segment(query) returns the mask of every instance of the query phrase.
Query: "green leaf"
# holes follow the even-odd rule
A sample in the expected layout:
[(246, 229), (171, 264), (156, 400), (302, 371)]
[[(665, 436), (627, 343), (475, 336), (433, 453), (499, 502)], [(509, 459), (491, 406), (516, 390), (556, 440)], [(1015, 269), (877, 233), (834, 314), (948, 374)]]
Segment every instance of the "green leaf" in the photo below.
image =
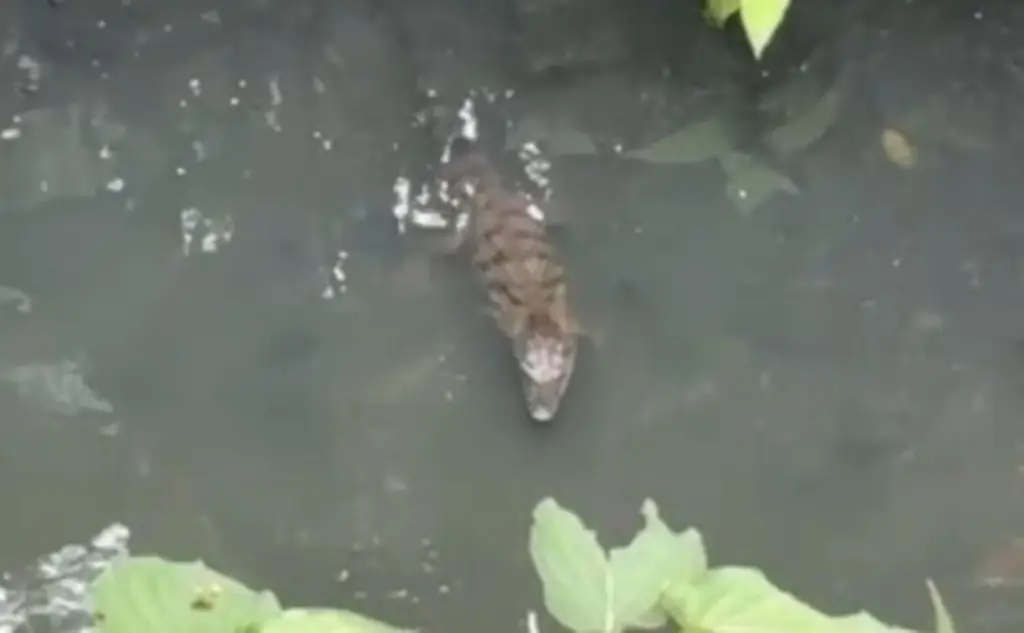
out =
[(834, 124), (841, 105), (841, 91), (838, 81), (815, 105), (800, 113), (784, 124), (769, 133), (767, 141), (779, 154), (788, 154), (807, 147), (822, 137), (829, 128)]
[(276, 596), (269, 592), (257, 593), (235, 580), (210, 569), (200, 562), (179, 563), (152, 557), (133, 557), (120, 560), (98, 577), (89, 589), (96, 621), (96, 633), (210, 633), (220, 633), (257, 627), (281, 611)]
[(936, 633), (956, 633), (952, 618), (946, 607), (942, 598), (935, 584), (931, 579), (926, 579), (927, 586), (933, 606), (935, 614), (936, 625)]
[(709, 571), (701, 581), (692, 584), (680, 583), (669, 589), (663, 602), (665, 608), (684, 631), (699, 631), (707, 633), (820, 633), (837, 630), (835, 620), (818, 612), (771, 584), (758, 569), (739, 567), (724, 567)]
[(694, 583), (678, 583), (668, 590), (662, 604), (682, 630), (711, 633), (915, 633), (909, 630), (885, 624), (864, 611), (841, 617), (833, 617), (820, 612), (773, 585), (759, 569), (742, 567), (722, 567), (708, 572), (703, 579)]
[(594, 532), (588, 529), (576, 515), (560, 506), (555, 500), (549, 497), (541, 501), (534, 509), (529, 548), (532, 560), (542, 583), (545, 604), (549, 612), (568, 629), (581, 633), (593, 633), (610, 629), (609, 590), (610, 575), (607, 560)]
[(618, 628), (660, 628), (666, 623), (667, 615), (660, 607), (661, 595), (671, 584), (682, 582), (688, 583), (699, 579), (707, 570), (707, 560), (701, 536), (696, 530), (691, 529), (681, 533), (673, 531), (661, 520), (656, 503), (648, 498), (643, 504), (641, 512), (646, 524), (627, 547), (612, 549), (609, 555), (613, 582), (613, 615)]
[(801, 191), (788, 177), (769, 168), (747, 154), (733, 152), (720, 157), (720, 162), (729, 179), (726, 193), (735, 206), (745, 214), (749, 214), (774, 194), (781, 192), (787, 192), (797, 196)]
[(740, 14), (744, 29), (754, 54), (755, 58), (759, 59), (780, 25), (789, 7), (790, 0), (740, 0)]
[(350, 611), (325, 609), (288, 609), (259, 628), (261, 633), (408, 633), (412, 629), (402, 629)]
[(719, 27), (723, 26), (726, 21), (740, 9), (740, 0), (707, 0), (705, 7), (704, 14), (705, 18), (713, 24)]
[(643, 149), (625, 153), (626, 157), (658, 164), (687, 164), (700, 162), (714, 158), (729, 151), (732, 146), (730, 139), (719, 119), (714, 118), (691, 124), (655, 142)]

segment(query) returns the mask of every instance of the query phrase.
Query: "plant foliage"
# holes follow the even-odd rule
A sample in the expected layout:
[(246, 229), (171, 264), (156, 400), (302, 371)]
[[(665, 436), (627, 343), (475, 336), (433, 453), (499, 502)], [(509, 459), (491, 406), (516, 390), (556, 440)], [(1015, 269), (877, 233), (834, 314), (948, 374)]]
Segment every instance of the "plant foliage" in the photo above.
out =
[[(760, 570), (744, 567), (709, 567), (702, 536), (693, 528), (677, 533), (663, 522), (653, 501), (646, 500), (641, 509), (644, 525), (628, 545), (605, 551), (595, 534), (572, 512), (548, 497), (535, 507), (529, 541), (530, 554), (541, 581), (545, 605), (553, 617), (573, 633), (618, 633), (628, 630), (659, 628), (670, 622), (682, 633), (915, 633), (907, 629), (886, 625), (864, 611), (839, 618), (819, 612), (772, 584)], [(273, 593), (256, 591), (197, 562), (179, 563), (152, 557), (129, 557), (120, 560), (95, 580), (90, 588), (97, 633), (168, 633), (186, 631), (193, 633), (409, 633), (405, 630), (350, 611), (329, 609), (282, 609)], [(956, 633), (951, 619), (933, 583), (927, 585), (935, 609), (936, 627), (934, 633)]]
[(705, 13), (708, 20), (718, 26), (723, 26), (729, 18), (737, 14), (739, 15), (745, 34), (755, 57), (759, 60), (782, 22), (789, 8), (790, 0), (706, 0)]

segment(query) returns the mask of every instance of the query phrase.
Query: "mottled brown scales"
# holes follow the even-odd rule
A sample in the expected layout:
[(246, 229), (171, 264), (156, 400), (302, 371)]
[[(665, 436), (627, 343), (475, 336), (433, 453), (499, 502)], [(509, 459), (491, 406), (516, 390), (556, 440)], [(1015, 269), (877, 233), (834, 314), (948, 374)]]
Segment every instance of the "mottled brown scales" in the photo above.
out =
[(529, 409), (535, 420), (550, 420), (557, 409), (574, 367), (579, 329), (568, 305), (565, 271), (552, 244), (548, 239), (543, 221), (531, 214), (531, 202), (525, 195), (505, 190), (496, 169), (480, 153), (469, 150), (446, 165), (441, 176), (447, 184), (447, 192), (460, 212), (468, 212), (468, 222), (458, 230), (452, 248), (458, 248), (467, 241), (472, 251), (472, 262), (488, 293), (491, 312), (501, 330), (512, 340), (515, 353), (524, 375), (524, 387)]

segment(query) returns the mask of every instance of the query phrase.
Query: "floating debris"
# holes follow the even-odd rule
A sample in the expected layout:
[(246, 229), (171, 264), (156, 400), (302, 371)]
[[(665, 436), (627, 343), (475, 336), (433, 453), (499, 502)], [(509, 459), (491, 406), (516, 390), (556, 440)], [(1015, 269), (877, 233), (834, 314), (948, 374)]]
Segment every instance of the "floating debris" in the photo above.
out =
[(221, 246), (230, 242), (234, 236), (235, 228), (233, 220), (230, 216), (215, 218), (204, 217), (201, 211), (195, 207), (190, 207), (180, 211), (180, 222), (182, 238), (182, 251), (187, 256), (193, 252), (193, 241), (199, 238), (200, 252), (206, 254), (211, 254), (219, 252)]
[(881, 135), (881, 145), (886, 156), (892, 163), (904, 169), (910, 169), (916, 166), (918, 161), (916, 149), (909, 140), (906, 135), (892, 128), (886, 128)]

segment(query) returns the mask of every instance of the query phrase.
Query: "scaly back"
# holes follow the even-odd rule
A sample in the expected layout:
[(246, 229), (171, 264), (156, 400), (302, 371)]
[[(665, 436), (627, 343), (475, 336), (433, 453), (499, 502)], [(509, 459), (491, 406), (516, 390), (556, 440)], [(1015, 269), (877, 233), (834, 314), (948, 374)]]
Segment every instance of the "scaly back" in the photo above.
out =
[(535, 420), (548, 420), (554, 415), (574, 367), (579, 327), (570, 312), (567, 296), (566, 274), (555, 249), (549, 240), (543, 223), (528, 196), (504, 189), (498, 172), (482, 153), (465, 144), (453, 146), (452, 159), (442, 172), (449, 196), (454, 196), (460, 211), (468, 213), (469, 221), (464, 230), (469, 238), (474, 268), (487, 290), (491, 312), (499, 327), (512, 341), (514, 351), (524, 375), (524, 388), (528, 406)]

